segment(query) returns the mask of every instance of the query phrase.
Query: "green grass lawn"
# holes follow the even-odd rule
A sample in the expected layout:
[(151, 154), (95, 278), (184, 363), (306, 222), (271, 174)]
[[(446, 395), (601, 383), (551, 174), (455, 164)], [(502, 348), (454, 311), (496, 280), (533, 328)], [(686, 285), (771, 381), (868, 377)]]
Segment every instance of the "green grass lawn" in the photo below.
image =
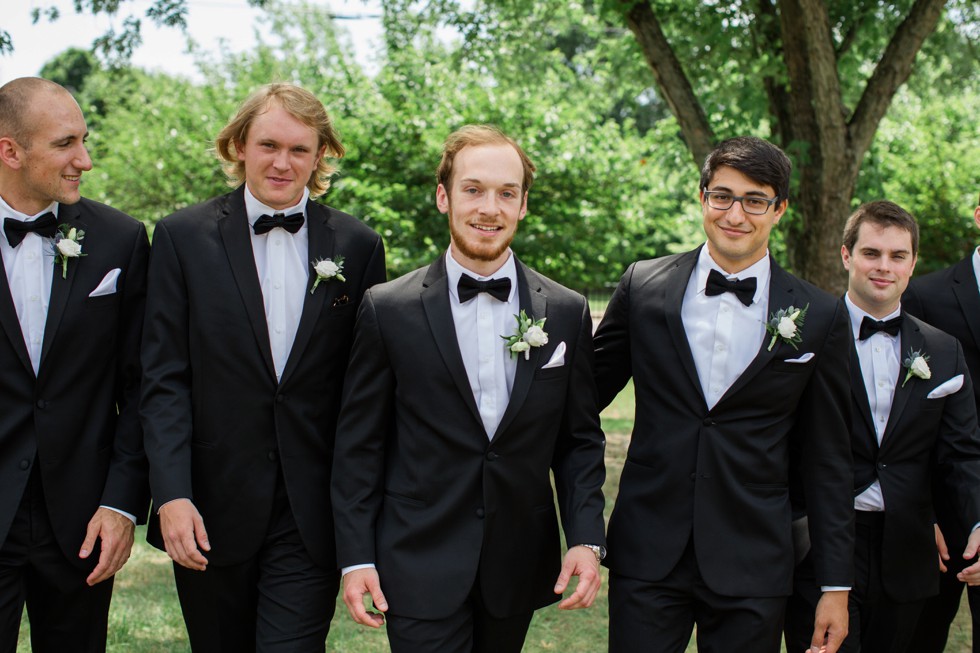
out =
[[(132, 558), (118, 575), (110, 615), (108, 650), (114, 653), (173, 653), (189, 651), (169, 560), (165, 554), (154, 549), (145, 542), (145, 528), (139, 528)], [(560, 612), (554, 606), (537, 611), (532, 623), (524, 650), (535, 653), (596, 653), (607, 650), (607, 572), (603, 569), (603, 588), (595, 605), (587, 610)], [(602, 419), (607, 438), (606, 460), (607, 476), (605, 487), (607, 516), (613, 505), (633, 419), (633, 394), (631, 385), (603, 412)], [(351, 621), (342, 602), (338, 600), (337, 609), (327, 644), (328, 650), (347, 653), (385, 653), (389, 651), (384, 632), (361, 627)], [(972, 644), (968, 608), (964, 596), (964, 602), (951, 631), (946, 651), (950, 653), (970, 653)], [(29, 625), (25, 616), (22, 626), (18, 653), (29, 653)], [(692, 653), (696, 650), (692, 641), (687, 650)]]

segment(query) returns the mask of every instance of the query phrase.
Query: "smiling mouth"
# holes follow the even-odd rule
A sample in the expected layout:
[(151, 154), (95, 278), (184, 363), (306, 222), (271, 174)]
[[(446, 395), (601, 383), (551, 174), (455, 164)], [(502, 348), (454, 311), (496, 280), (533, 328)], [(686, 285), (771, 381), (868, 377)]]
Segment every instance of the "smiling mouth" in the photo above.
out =
[(81, 175), (63, 175), (63, 178), (70, 182), (78, 182), (80, 179)]
[(502, 230), (503, 228), (499, 226), (486, 225), (476, 224), (469, 225), (473, 228), (486, 233), (494, 233)]

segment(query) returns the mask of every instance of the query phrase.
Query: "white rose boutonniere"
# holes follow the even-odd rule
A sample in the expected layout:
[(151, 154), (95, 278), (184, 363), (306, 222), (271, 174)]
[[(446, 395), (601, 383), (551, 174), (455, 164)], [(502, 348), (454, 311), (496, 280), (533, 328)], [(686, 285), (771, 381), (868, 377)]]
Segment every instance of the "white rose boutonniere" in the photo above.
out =
[(63, 279), (67, 277), (67, 266), (70, 259), (78, 258), (85, 255), (82, 251), (82, 247), (81, 243), (85, 236), (85, 232), (81, 230), (71, 227), (67, 224), (63, 224), (58, 227), (59, 234), (56, 234), (54, 243), (55, 253), (54, 261), (56, 266), (61, 266)]
[(311, 294), (315, 292), (320, 282), (332, 279), (336, 279), (342, 282), (347, 281), (342, 273), (343, 269), (344, 259), (342, 256), (338, 256), (333, 259), (327, 258), (314, 261), (312, 263), (315, 272), (317, 276), (311, 289)]
[(931, 379), (931, 370), (928, 365), (929, 356), (922, 353), (921, 350), (916, 351), (910, 350), (903, 362), (903, 367), (907, 369), (907, 373), (902, 383), (902, 388), (913, 376), (925, 380)]
[(802, 339), (801, 332), (809, 305), (808, 303), (804, 308), (799, 309), (791, 305), (772, 314), (766, 325), (766, 331), (773, 336), (766, 350), (771, 351), (777, 340), (781, 338), (796, 350)]
[(501, 336), (505, 341), (512, 358), (523, 352), (525, 360), (529, 359), (531, 347), (539, 347), (548, 343), (548, 334), (543, 328), (547, 318), (535, 320), (527, 316), (525, 311), (521, 310), (520, 315), (514, 315), (518, 325), (515, 333), (509, 336)]

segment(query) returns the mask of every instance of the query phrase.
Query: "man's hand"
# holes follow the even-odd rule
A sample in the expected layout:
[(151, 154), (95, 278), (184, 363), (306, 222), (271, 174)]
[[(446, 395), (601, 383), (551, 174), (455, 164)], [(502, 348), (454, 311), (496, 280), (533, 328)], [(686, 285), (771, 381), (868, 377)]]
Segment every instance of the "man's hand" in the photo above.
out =
[(577, 545), (568, 550), (563, 561), (561, 571), (554, 589), (555, 594), (562, 594), (567, 587), (572, 577), (578, 577), (578, 582), (573, 594), (559, 603), (559, 609), (568, 610), (590, 607), (594, 601), (601, 585), (601, 578), (599, 572), (599, 564), (593, 551), (585, 546)]
[(810, 653), (836, 653), (846, 636), (848, 631), (849, 618), (848, 607), (848, 591), (843, 589), (838, 591), (828, 591), (823, 593), (817, 605), (815, 613), (815, 626), (811, 641)]
[(375, 607), (383, 613), (388, 610), (388, 605), (381, 589), (379, 576), (375, 568), (361, 568), (350, 572), (343, 577), (343, 599), (353, 620), (358, 623), (374, 628), (379, 628), (384, 622), (384, 615), (374, 612), (369, 612), (364, 605), (364, 596), (369, 594)]
[(947, 545), (946, 545), (944, 537), (938, 525), (939, 524), (934, 524), (936, 545), (939, 557), (939, 568), (942, 573), (948, 572), (945, 562), (950, 559)]
[(175, 499), (163, 505), (159, 511), (160, 525), (166, 551), (172, 560), (189, 569), (201, 571), (206, 570), (207, 560), (200, 551), (210, 552), (210, 545), (201, 515), (189, 499)]
[[(980, 561), (978, 561), (967, 567), (957, 574), (957, 578), (971, 586), (980, 585)], [(975, 559), (980, 548), (980, 528), (973, 530), (969, 537), (962, 557), (966, 560)]]
[(125, 516), (107, 508), (99, 507), (88, 524), (85, 537), (78, 554), (80, 558), (87, 559), (94, 549), (97, 539), (101, 539), (101, 551), (98, 564), (86, 579), (87, 585), (92, 586), (113, 576), (125, 563), (129, 558), (134, 540), (135, 524)]

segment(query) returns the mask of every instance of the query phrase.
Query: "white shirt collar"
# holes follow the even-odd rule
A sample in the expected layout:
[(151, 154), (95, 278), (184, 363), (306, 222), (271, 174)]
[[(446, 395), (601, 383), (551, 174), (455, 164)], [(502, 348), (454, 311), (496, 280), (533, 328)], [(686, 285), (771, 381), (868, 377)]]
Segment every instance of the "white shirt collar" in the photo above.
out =
[(973, 268), (976, 279), (977, 279), (978, 287), (980, 287), (980, 247), (974, 249), (972, 257)]
[(755, 276), (757, 280), (756, 291), (753, 297), (753, 303), (758, 303), (765, 295), (768, 289), (771, 270), (771, 263), (768, 249), (761, 259), (747, 268), (735, 274), (728, 274), (711, 257), (707, 243), (701, 248), (695, 270), (697, 287), (699, 295), (704, 293), (708, 275), (712, 269), (716, 269), (728, 279), (744, 279)]
[[(244, 191), (244, 195), (247, 218), (250, 226), (254, 226), (254, 223), (263, 215), (273, 215), (277, 213), (282, 213), (285, 215), (291, 215), (297, 213), (301, 213), (305, 215), (305, 207), (309, 197), (309, 188), (304, 188), (303, 195), (298, 203), (290, 207), (283, 209), (274, 209), (264, 204), (254, 197), (246, 182)], [(305, 221), (301, 229), (307, 228)]]
[(508, 250), (508, 258), (501, 267), (491, 275), (485, 276), (476, 273), (466, 268), (453, 258), (450, 247), (446, 254), (446, 269), (450, 295), (454, 300), (459, 301), (457, 287), (460, 277), (465, 273), (479, 280), (509, 278), (511, 282), (511, 289), (507, 302), (513, 301), (514, 296), (517, 291), (517, 283), (516, 264), (512, 251)]
[(864, 317), (866, 316), (875, 321), (885, 321), (901, 315), (901, 305), (894, 311), (880, 319), (868, 313), (856, 305), (851, 299), (848, 292), (845, 295), (845, 303), (847, 307), (851, 323), (854, 340), (859, 339), (860, 327)]

